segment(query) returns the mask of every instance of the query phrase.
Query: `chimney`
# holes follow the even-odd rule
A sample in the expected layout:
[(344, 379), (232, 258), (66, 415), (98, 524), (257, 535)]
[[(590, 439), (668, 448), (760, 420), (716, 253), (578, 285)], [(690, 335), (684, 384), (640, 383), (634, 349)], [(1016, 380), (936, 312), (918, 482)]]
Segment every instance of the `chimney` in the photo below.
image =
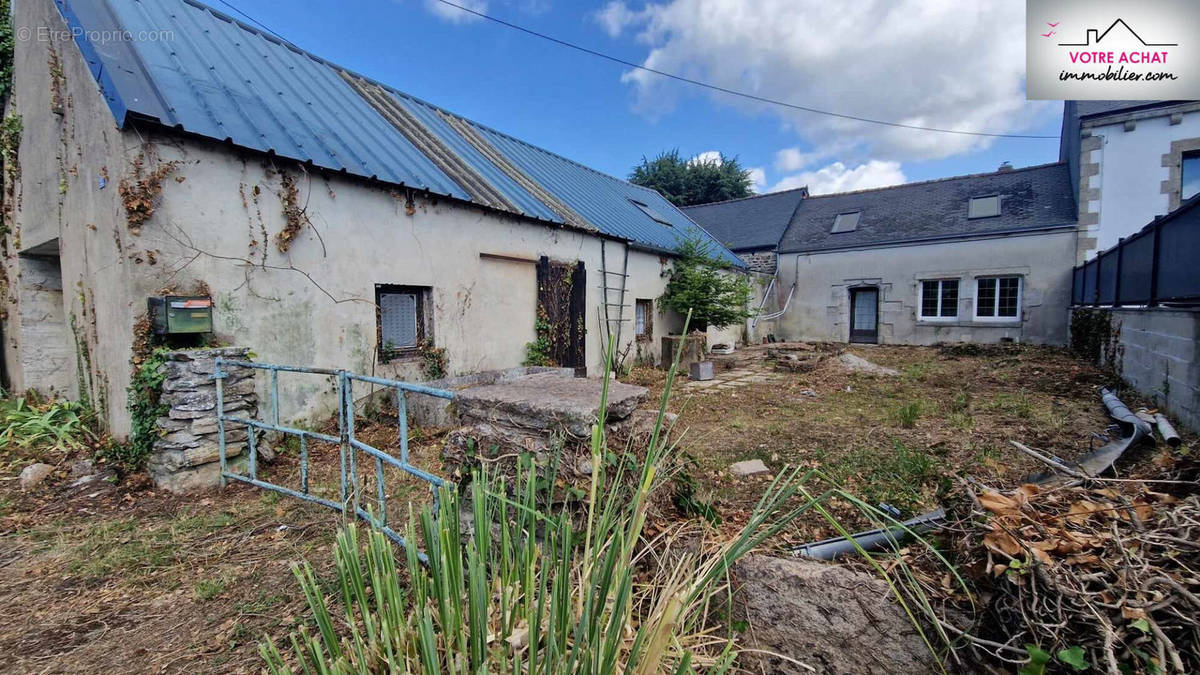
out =
[(1091, 46), (1099, 42), (1098, 33), (1099, 33), (1098, 29), (1087, 29), (1087, 37), (1086, 44)]
[(1006, 160), (998, 167), (997, 172), (1009, 172), (1014, 170), (1011, 162)]

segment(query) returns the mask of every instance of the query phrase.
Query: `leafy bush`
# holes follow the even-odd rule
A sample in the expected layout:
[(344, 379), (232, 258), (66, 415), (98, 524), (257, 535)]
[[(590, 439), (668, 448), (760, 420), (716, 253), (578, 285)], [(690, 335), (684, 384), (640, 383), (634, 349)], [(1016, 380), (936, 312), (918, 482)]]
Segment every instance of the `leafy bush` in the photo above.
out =
[(93, 412), (81, 403), (64, 400), (38, 401), (33, 397), (20, 397), (0, 402), (0, 448), (16, 447), (64, 452), (80, 449), (96, 438)]

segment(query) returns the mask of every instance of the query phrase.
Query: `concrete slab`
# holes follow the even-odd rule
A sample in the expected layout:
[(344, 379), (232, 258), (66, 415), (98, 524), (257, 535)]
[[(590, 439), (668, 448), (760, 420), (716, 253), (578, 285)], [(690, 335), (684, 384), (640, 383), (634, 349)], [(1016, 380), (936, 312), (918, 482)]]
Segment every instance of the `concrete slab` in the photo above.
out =
[[(597, 379), (585, 378), (563, 378), (547, 373), (516, 378), (504, 383), (473, 387), (461, 391), (455, 400), (459, 415), (466, 422), (476, 421), (495, 422), (512, 426), (549, 432), (563, 431), (572, 435), (582, 437), (587, 436), (598, 415), (603, 382)], [(626, 418), (647, 398), (648, 390), (644, 387), (615, 382), (610, 383), (608, 404), (608, 420), (615, 421)]]
[(731, 474), (737, 477), (744, 477), (762, 474), (769, 473), (769, 469), (762, 460), (758, 459), (740, 461), (729, 466), (729, 470)]

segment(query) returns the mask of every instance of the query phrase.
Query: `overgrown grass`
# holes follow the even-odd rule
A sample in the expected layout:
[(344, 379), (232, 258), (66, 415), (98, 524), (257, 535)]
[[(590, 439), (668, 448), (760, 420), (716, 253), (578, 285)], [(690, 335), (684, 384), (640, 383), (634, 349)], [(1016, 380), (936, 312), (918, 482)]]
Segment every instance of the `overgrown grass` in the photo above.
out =
[(15, 448), (36, 452), (52, 452), (63, 453), (80, 449), (97, 437), (93, 427), (94, 414), (82, 403), (63, 400), (40, 401), (35, 398), (23, 396), (0, 401), (0, 449)]
[[(591, 433), (594, 474), (581, 513), (539, 488), (557, 484), (553, 466), (537, 466), (532, 458), (522, 458), (514, 483), (486, 472), (473, 475), (469, 502), (455, 490), (443, 490), (437, 505), (409, 514), (403, 560), (398, 563), (392, 543), (380, 531), (369, 531), (363, 548), (357, 526), (344, 528), (335, 547), (336, 588), (327, 589), (307, 563), (294, 568), (311, 610), (311, 623), (291, 635), (284, 652), (269, 638), (260, 648), (270, 673), (289, 673), (297, 660), (305, 672), (576, 673), (728, 672), (738, 655), (733, 630), (709, 622), (728, 601), (730, 566), (804, 513), (817, 512), (843, 534), (847, 533), (822, 504), (833, 497), (853, 504), (873, 521), (893, 526), (897, 522), (828, 482), (823, 474), (789, 469), (778, 473), (741, 530), (725, 538), (694, 523), (646, 530), (653, 494), (670, 483), (677, 450), (662, 425), (675, 368), (673, 364), (659, 410), (659, 419), (637, 465), (606, 468), (605, 413), (609, 378), (605, 377), (600, 416)], [(949, 643), (944, 633), (928, 633), (917, 617), (933, 611), (913, 576), (903, 569), (887, 571), (873, 558), (859, 551), (884, 579), (929, 646)], [(926, 459), (897, 446), (896, 470), (909, 475), (933, 470)], [(468, 505), (471, 536), (464, 536), (458, 514)]]
[(1034, 406), (1028, 394), (1024, 389), (1014, 393), (998, 393), (988, 407), (992, 410), (1021, 419), (1032, 419), (1034, 415)]
[(920, 401), (912, 401), (898, 407), (894, 413), (894, 417), (901, 427), (906, 428), (911, 428), (915, 427), (916, 423), (922, 412), (922, 407)]
[(909, 515), (921, 508), (929, 492), (935, 488), (941, 476), (934, 458), (921, 449), (911, 448), (893, 438), (893, 451), (888, 453), (868, 448), (857, 448), (843, 454), (834, 463), (822, 464), (822, 470), (837, 484), (851, 484), (854, 492), (865, 501), (874, 504), (885, 503), (895, 507)]

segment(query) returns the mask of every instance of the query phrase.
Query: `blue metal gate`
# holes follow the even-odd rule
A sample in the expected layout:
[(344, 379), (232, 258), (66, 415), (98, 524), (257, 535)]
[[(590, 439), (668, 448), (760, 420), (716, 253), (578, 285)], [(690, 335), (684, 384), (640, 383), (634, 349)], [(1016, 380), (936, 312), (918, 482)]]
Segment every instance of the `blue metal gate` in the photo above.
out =
[[(384, 472), (385, 465), (394, 467), (430, 483), (436, 512), (439, 488), (454, 484), (409, 464), (407, 408), (406, 395), (411, 393), (453, 400), (454, 392), (399, 381), (354, 374), (346, 371), (238, 361), (217, 357), (212, 375), (216, 385), (216, 403), (222, 488), (231, 479), (331, 508), (345, 514), (352, 513), (370, 523), (400, 545), (404, 545), (404, 538), (387, 524), (387, 500)], [(281, 424), (279, 402), (279, 372), (311, 374), (336, 377), (338, 399), (338, 435), (334, 436)], [(366, 383), (395, 390), (400, 458), (395, 457), (355, 438), (354, 382)], [(228, 375), (222, 366), (237, 366), (269, 372), (270, 422), (227, 414), (224, 408), (224, 380)], [(297, 436), (299, 440), (301, 490), (295, 490), (260, 479), (257, 470), (258, 451), (255, 429)], [(324, 498), (310, 493), (308, 443), (310, 439), (340, 445), (340, 502)], [(227, 448), (226, 423), (246, 424), (248, 435), (248, 462), (246, 475), (229, 471), (226, 453)], [(360, 504), (359, 453), (374, 459), (378, 516)]]

